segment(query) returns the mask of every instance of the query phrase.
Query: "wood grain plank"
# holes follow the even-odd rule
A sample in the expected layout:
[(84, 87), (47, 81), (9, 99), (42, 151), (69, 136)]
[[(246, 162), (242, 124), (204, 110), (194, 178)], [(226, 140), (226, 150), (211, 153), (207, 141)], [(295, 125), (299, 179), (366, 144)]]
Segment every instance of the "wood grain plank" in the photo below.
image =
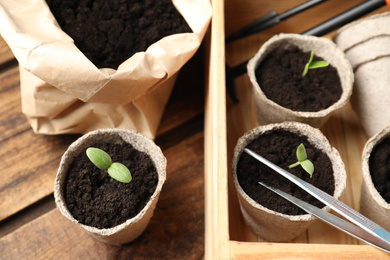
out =
[[(321, 129), (323, 133), (327, 138), (332, 146), (337, 149), (343, 161), (347, 165), (348, 154), (346, 141), (344, 137), (346, 135), (343, 123), (342, 111), (340, 110), (334, 113), (327, 122)], [(342, 232), (334, 228), (330, 227), (326, 224), (320, 221), (318, 221), (308, 230), (309, 234), (309, 242), (319, 244), (358, 244), (357, 240)], [(340, 198), (341, 201), (350, 206), (354, 209), (354, 197), (353, 188), (347, 167), (346, 169), (347, 177), (346, 188), (344, 194)]]
[[(353, 204), (355, 209), (359, 211), (360, 207), (360, 201), (362, 178), (362, 169), (361, 158), (363, 150), (368, 138), (361, 125), (359, 121), (350, 104), (349, 104), (342, 110), (344, 119), (343, 123), (346, 130), (344, 137), (346, 141), (348, 154), (347, 155), (347, 162), (346, 166), (348, 171), (351, 184), (354, 188), (352, 189), (354, 200)], [(365, 244), (364, 242), (358, 241), (359, 244)]]
[(61, 221), (63, 217), (56, 209), (29, 223), (12, 233), (0, 239), (0, 246), (4, 259), (51, 259), (55, 258), (62, 259), (94, 259), (102, 259), (114, 249), (106, 245), (95, 240), (82, 230), (68, 221)]
[(223, 30), (224, 26), (224, 1), (218, 0), (212, 0), (211, 3), (213, 7), (213, 18), (208, 41), (209, 47), (207, 73), (207, 83), (205, 101), (206, 106), (205, 119), (205, 147), (206, 151), (204, 155), (205, 159), (205, 192), (207, 200), (205, 205), (206, 211), (206, 218), (205, 222), (206, 230), (206, 242), (205, 259), (226, 259), (229, 255), (228, 245), (229, 233), (228, 228), (229, 222), (228, 217), (227, 170), (227, 152), (226, 141), (227, 137), (226, 124), (225, 74), (224, 56), (225, 52), (224, 43), (225, 35)]
[(1, 104), (0, 117), (0, 142), (18, 134), (29, 129), (30, 127), (25, 116), (22, 114), (21, 110), (19, 72), (18, 67), (13, 67), (1, 73), (0, 74), (0, 94), (2, 98)]
[[(225, 3), (226, 9), (225, 16), (226, 20), (225, 29), (226, 35), (230, 35), (232, 33), (249, 24), (264, 15), (272, 11), (275, 11), (280, 14), (307, 1), (304, 0), (284, 1), (279, 1), (276, 3), (273, 1), (246, 1), (226, 0)], [(261, 32), (263, 34), (275, 34), (281, 32), (289, 32), (300, 33), (333, 17), (363, 2), (362, 0), (351, 0), (347, 1), (329, 0), (291, 17), (286, 20), (282, 21), (276, 26)], [(388, 7), (383, 7), (370, 14), (388, 11)]]
[(4, 259), (93, 259), (202, 259), (204, 252), (204, 190), (203, 133), (201, 132), (192, 136), (163, 152), (168, 161), (167, 172), (167, 178), (154, 214), (149, 225), (143, 234), (133, 242), (122, 247), (108, 246), (95, 240), (84, 231), (66, 219), (55, 209), (16, 230), (0, 239), (0, 250)]
[[(234, 66), (252, 57), (266, 40), (279, 33), (301, 33), (339, 14), (363, 2), (362, 0), (352, 0), (346, 1), (328, 0), (310, 9), (293, 16), (273, 27), (255, 34), (227, 44), (226, 58), (229, 65)], [(306, 1), (302, 0), (286, 1), (278, 1), (277, 3), (273, 1), (247, 1), (225, 0), (225, 27), (226, 35), (233, 33), (271, 11), (275, 11), (280, 14)], [(257, 47), (251, 49), (253, 53), (246, 55), (248, 50), (240, 47), (241, 42), (249, 42)], [(242, 52), (241, 60), (236, 61), (231, 59), (232, 49)], [(385, 6), (365, 16), (366, 17), (373, 14), (389, 11), (388, 7)]]
[(45, 197), (53, 192), (53, 186), (55, 177), (61, 156), (71, 142), (75, 140), (77, 136), (50, 136), (36, 135), (30, 130), (17, 134), (17, 137), (10, 138), (0, 143), (0, 163), (3, 167), (0, 171), (1, 184), (0, 185), (0, 197), (2, 198), (0, 202), (0, 220), (4, 219)]
[(283, 259), (287, 260), (294, 259), (305, 259), (309, 260), (316, 259), (324, 259), (322, 260), (335, 259), (351, 260), (360, 259), (390, 259), (388, 254), (373, 247), (366, 245), (362, 246), (358, 245), (352, 245), (348, 246), (338, 245), (312, 244), (300, 244), (278, 243), (240, 243), (235, 241), (231, 241), (230, 244), (231, 259), (243, 259), (247, 260), (256, 259)]
[(52, 210), (57, 206), (55, 206), (54, 197), (51, 193), (50, 195), (35, 203), (30, 205), (26, 208), (22, 210), (8, 218), (0, 222), (0, 238), (16, 230), (27, 223), (28, 223), (48, 212)]
[(353, 111), (350, 102), (342, 110), (345, 133), (343, 137), (346, 142), (347, 159), (345, 158), (347, 170), (348, 171), (352, 187), (354, 187), (353, 192), (354, 201), (353, 204), (355, 209), (359, 211), (360, 203), (360, 189), (362, 181), (362, 173), (361, 158), (363, 150), (368, 138), (361, 125), (357, 117), (355, 112)]
[(246, 132), (252, 129), (258, 125), (256, 117), (254, 101), (253, 99), (251, 86), (247, 77), (241, 77), (236, 80), (237, 91), (237, 95), (240, 102), (235, 105), (229, 98), (227, 108), (227, 143), (228, 167), (229, 211), (229, 227), (231, 239), (239, 241), (263, 241), (255, 235), (252, 231), (247, 228), (241, 228), (246, 225), (241, 214), (237, 214), (240, 210), (237, 196), (232, 177), (232, 159), (233, 151), (238, 139)]
[(3, 38), (0, 35), (0, 67), (2, 67), (4, 63), (5, 64), (10, 63), (11, 61), (15, 59), (15, 58), (11, 50)]

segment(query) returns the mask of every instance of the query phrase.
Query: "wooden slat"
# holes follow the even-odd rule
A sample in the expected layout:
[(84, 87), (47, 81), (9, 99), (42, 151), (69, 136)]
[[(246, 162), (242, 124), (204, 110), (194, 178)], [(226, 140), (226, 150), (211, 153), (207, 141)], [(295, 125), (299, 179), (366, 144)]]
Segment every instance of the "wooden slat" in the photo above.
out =
[[(364, 131), (363, 131), (358, 119), (351, 106), (349, 102), (346, 107), (341, 111), (343, 119), (344, 135), (343, 137), (346, 143), (347, 156), (343, 158), (346, 163), (347, 170), (349, 174), (351, 185), (353, 187), (360, 187), (362, 180), (362, 173), (361, 160), (362, 152), (366, 143), (368, 138)], [(353, 204), (355, 209), (359, 210), (360, 202), (360, 189), (354, 189), (353, 192), (354, 201)]]
[(54, 181), (60, 159), (67, 146), (76, 139), (74, 136), (49, 136), (35, 135), (31, 130), (20, 133), (17, 137), (10, 138), (0, 143), (0, 163), (2, 167), (0, 174), (1, 178), (0, 193), (1, 200), (0, 203), (0, 220), (6, 218), (52, 193)]
[(0, 66), (11, 61), (15, 59), (15, 58), (12, 52), (5, 41), (4, 40), (0, 35)]
[(229, 238), (228, 233), (227, 187), (227, 158), (226, 137), (227, 139), (226, 124), (225, 81), (224, 75), (225, 71), (224, 60), (224, 31), (220, 29), (224, 28), (224, 1), (216, 0), (212, 0), (213, 12), (213, 16), (218, 18), (212, 20), (211, 27), (211, 36), (209, 40), (209, 60), (207, 74), (206, 105), (205, 124), (205, 179), (206, 213), (206, 218), (205, 222), (206, 226), (206, 240), (205, 257), (208, 259), (226, 259), (230, 256), (227, 242)]
[[(347, 144), (344, 136), (347, 134), (344, 127), (342, 115), (342, 111), (337, 111), (328, 121), (322, 128), (321, 130), (327, 138), (332, 146), (336, 148), (340, 154), (341, 157), (344, 162), (347, 162), (348, 156)], [(319, 221), (308, 230), (309, 236), (308, 242), (312, 243), (331, 244), (358, 244), (357, 240), (345, 234), (334, 228), (330, 227), (326, 224)], [(353, 190), (355, 189), (351, 182), (351, 178), (347, 178), (346, 188), (344, 194), (340, 198), (341, 201), (354, 208), (355, 208), (354, 202), (355, 203)], [(348, 169), (346, 169), (348, 176)], [(346, 112), (351, 112), (350, 110)]]
[[(301, 33), (341, 13), (362, 2), (362, 0), (350, 0), (346, 1), (328, 0), (312, 8), (281, 22), (276, 26), (255, 34), (227, 44), (226, 58), (230, 66), (236, 65), (252, 57), (266, 40), (278, 33)], [(227, 36), (254, 21), (260, 17), (272, 11), (275, 11), (280, 14), (306, 1), (305, 0), (283, 1), (249, 1), (225, 0), (226, 9), (225, 20), (225, 27), (226, 34)], [(239, 46), (244, 42), (256, 46), (251, 48), (249, 53), (247, 49), (243, 49)], [(385, 6), (365, 16), (388, 11), (390, 11), (388, 7)], [(241, 54), (239, 59), (233, 58), (232, 55), (236, 56), (237, 50)]]
[(11, 137), (29, 129), (29, 125), (25, 117), (21, 112), (20, 95), (19, 84), (20, 86), (19, 77), (19, 71), (17, 67), (14, 67), (0, 74), (0, 96), (2, 97), (0, 115), (0, 142)]
[(19, 80), (19, 72), (17, 67), (13, 67), (0, 74), (0, 93), (2, 97), (2, 108), (0, 114), (0, 163), (2, 166), (0, 173), (1, 182), (0, 187), (0, 221), (8, 217), (33, 203), (38, 201), (52, 193), (55, 174), (59, 163), (59, 158), (68, 145), (75, 138), (63, 137), (51, 137), (35, 135), (32, 131), (25, 117), (21, 111)]
[(141, 259), (202, 259), (204, 250), (204, 192), (203, 133), (198, 133), (163, 152), (168, 161), (167, 172), (167, 179), (161, 194), (153, 217), (145, 232), (132, 243), (122, 247), (112, 247), (96, 241), (83, 230), (64, 218), (57, 209), (53, 210), (0, 239), (0, 250), (2, 259)]
[(354, 260), (359, 259), (388, 259), (389, 255), (386, 253), (368, 245), (349, 245), (351, 246), (337, 245), (311, 244), (263, 243), (242, 243), (234, 241), (230, 241), (230, 247), (231, 259), (243, 259), (247, 260), (256, 259), (283, 259), (287, 260), (294, 259), (305, 259), (309, 260), (316, 259), (321, 259), (325, 260), (332, 259)]
[[(352, 187), (356, 187), (352, 191), (354, 200), (352, 205), (353, 205), (355, 209), (359, 211), (360, 207), (360, 198), (362, 179), (362, 167), (361, 160), (362, 152), (366, 143), (368, 139), (367, 135), (362, 130), (361, 126), (358, 119), (356, 115), (349, 104), (346, 108), (342, 110), (344, 127), (345, 131), (344, 138), (346, 142), (348, 154), (346, 159), (347, 165), (346, 163), (347, 170), (349, 174), (349, 180)], [(359, 244), (364, 244), (362, 241), (358, 241)]]
[(53, 195), (52, 194), (47, 197), (33, 204), (9, 218), (2, 221), (0, 225), (0, 238), (16, 230), (22, 226), (30, 222), (48, 212), (52, 210), (56, 207), (55, 204)]

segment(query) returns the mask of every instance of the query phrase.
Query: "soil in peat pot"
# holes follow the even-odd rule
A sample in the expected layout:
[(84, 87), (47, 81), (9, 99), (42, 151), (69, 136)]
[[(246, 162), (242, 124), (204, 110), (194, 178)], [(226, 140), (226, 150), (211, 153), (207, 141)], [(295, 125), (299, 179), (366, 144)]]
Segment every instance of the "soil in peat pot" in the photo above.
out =
[[(263, 134), (246, 146), (248, 148), (255, 152), (282, 168), (333, 196), (335, 186), (331, 161), (327, 155), (309, 143), (306, 137), (284, 130), (273, 130)], [(237, 164), (237, 175), (238, 181), (245, 193), (258, 203), (271, 210), (288, 215), (302, 215), (307, 213), (290, 202), (259, 184), (260, 181), (272, 187), (277, 188), (320, 208), (326, 206), (297, 186), (265, 165), (243, 152)], [(308, 158), (314, 165), (314, 172), (312, 177), (300, 166), (291, 169), (287, 166), (296, 162), (296, 149), (302, 142), (306, 149)]]
[(172, 34), (192, 32), (190, 28), (184, 19), (174, 6), (171, 0), (70, 0), (46, 0), (50, 9), (63, 31), (65, 32), (74, 40), (75, 44), (86, 57), (99, 68), (110, 68), (117, 69), (118, 66), (137, 52), (144, 51), (152, 44), (164, 37)]
[[(309, 60), (311, 52), (303, 52), (297, 47), (292, 44), (287, 47), (279, 47), (270, 52), (255, 70), (257, 81), (266, 97), (283, 107), (288, 108), (294, 111), (312, 112), (316, 112), (327, 108), (339, 100), (342, 93), (342, 89), (339, 77), (336, 69), (330, 65), (324, 68), (310, 69), (304, 78), (302, 73), (306, 64)], [(315, 55), (312, 61), (324, 60)]]
[(128, 183), (122, 183), (111, 178), (108, 174), (106, 170), (102, 170), (93, 165), (84, 151), (74, 159), (68, 170), (67, 178), (65, 182), (64, 192), (65, 202), (69, 210), (73, 217), (83, 224), (99, 228), (110, 228), (120, 224), (137, 215), (145, 206), (153, 194), (157, 186), (158, 180), (158, 175), (154, 164), (150, 157), (145, 153), (138, 151), (131, 145), (125, 142), (121, 143), (109, 143), (100, 141), (90, 146), (105, 150), (111, 157), (113, 162), (119, 162), (128, 167), (132, 175), (132, 180)]
[(371, 177), (374, 185), (376, 189), (382, 197), (387, 203), (390, 203), (390, 173), (389, 175), (390, 169), (390, 137), (386, 137), (375, 146), (372, 151), (370, 155), (369, 162), (369, 168)]

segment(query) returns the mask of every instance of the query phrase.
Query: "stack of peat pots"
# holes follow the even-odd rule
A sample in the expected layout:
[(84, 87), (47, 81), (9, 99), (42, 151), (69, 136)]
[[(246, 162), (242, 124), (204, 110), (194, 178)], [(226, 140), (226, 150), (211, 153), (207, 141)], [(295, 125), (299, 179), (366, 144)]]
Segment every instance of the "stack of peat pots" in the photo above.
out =
[(390, 22), (390, 12), (376, 15), (349, 24), (340, 29), (334, 37), (334, 42), (344, 51), (354, 70), (355, 76), (354, 92), (351, 98), (351, 103), (359, 118), (364, 129), (369, 138), (380, 131), (390, 123), (390, 94), (390, 90), (389, 86), (390, 78), (389, 70), (390, 66), (390, 30), (389, 26)]
[(390, 185), (388, 158), (388, 151), (390, 147), (388, 143), (390, 132), (390, 76), (389, 72), (390, 68), (390, 12), (375, 15), (349, 24), (340, 29), (334, 36), (335, 43), (344, 51), (354, 70), (355, 76), (354, 92), (351, 98), (351, 103), (369, 139), (365, 146), (362, 156), (362, 161), (363, 181), (361, 191), (360, 212), (389, 231), (390, 229), (390, 222), (388, 217), (390, 213), (390, 201), (388, 197)]

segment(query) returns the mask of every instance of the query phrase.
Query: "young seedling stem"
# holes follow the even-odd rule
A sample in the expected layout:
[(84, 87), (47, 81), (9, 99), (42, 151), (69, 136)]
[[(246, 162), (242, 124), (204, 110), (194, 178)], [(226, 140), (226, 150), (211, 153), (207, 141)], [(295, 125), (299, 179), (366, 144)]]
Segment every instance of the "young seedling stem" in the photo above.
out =
[(325, 61), (313, 61), (314, 55), (314, 51), (312, 51), (310, 57), (310, 58), (307, 64), (305, 65), (304, 70), (302, 74), (302, 77), (305, 77), (309, 69), (313, 69), (326, 67), (330, 64)]

